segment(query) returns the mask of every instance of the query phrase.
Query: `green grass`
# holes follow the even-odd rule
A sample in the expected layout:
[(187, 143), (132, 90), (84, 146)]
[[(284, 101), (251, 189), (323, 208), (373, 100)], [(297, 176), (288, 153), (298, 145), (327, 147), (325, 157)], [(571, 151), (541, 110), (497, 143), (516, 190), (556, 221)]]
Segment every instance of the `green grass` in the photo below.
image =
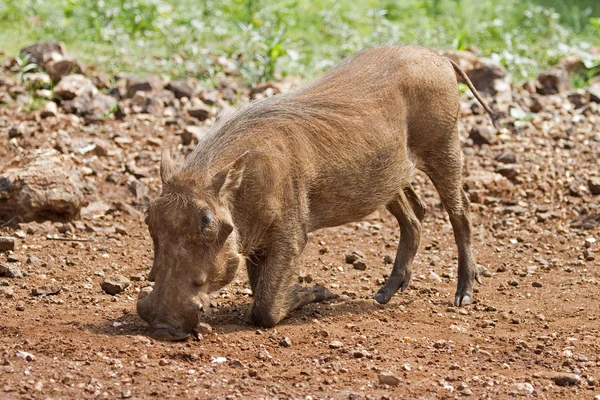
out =
[(600, 44), (600, 8), (595, 0), (573, 0), (566, 5), (560, 0), (269, 0), (2, 0), (0, 4), (0, 45), (9, 57), (17, 55), (20, 48), (37, 41), (59, 40), (65, 42), (69, 51), (83, 61), (110, 72), (157, 73), (173, 77), (190, 76), (213, 79), (224, 69), (215, 56), (224, 55), (237, 61), (247, 81), (252, 82), (292, 75), (311, 77), (327, 68), (349, 54), (366, 46), (391, 43), (414, 44), (438, 48), (468, 49), (472, 45), (501, 61), (518, 81), (531, 77), (565, 55)]

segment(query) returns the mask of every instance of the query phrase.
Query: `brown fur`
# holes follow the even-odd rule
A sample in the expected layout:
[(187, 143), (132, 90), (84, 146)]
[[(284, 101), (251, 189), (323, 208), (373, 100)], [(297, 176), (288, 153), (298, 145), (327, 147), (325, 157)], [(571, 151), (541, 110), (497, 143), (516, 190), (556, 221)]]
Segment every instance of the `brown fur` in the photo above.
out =
[[(249, 319), (260, 326), (274, 326), (291, 310), (308, 303), (334, 297), (327, 289), (318, 286), (310, 289), (294, 287), (296, 261), (305, 247), (308, 232), (359, 220), (385, 205), (400, 224), (401, 239), (391, 277), (374, 297), (379, 303), (387, 303), (398, 289), (406, 290), (411, 274), (411, 263), (418, 247), (425, 206), (410, 186), (416, 167), (430, 176), (450, 217), (459, 251), (459, 274), (456, 305), (469, 304), (472, 298), (473, 279), (480, 280), (470, 247), (471, 228), (468, 213), (468, 202), (462, 190), (462, 153), (457, 132), (459, 103), (455, 70), (463, 72), (447, 59), (431, 51), (416, 47), (382, 47), (365, 50), (348, 59), (315, 81), (294, 91), (252, 103), (220, 119), (181, 167), (175, 167), (167, 156), (162, 159), (163, 194), (149, 208), (148, 224), (154, 239), (155, 259), (151, 274), (156, 281), (154, 292), (138, 303), (138, 313), (153, 326), (158, 337), (177, 338), (192, 330), (198, 321), (197, 308), (199, 303), (207, 301), (207, 295), (232, 281), (238, 267), (245, 263), (254, 297)], [(212, 221), (201, 220), (208, 212)], [(466, 78), (473, 93), (479, 95)]]

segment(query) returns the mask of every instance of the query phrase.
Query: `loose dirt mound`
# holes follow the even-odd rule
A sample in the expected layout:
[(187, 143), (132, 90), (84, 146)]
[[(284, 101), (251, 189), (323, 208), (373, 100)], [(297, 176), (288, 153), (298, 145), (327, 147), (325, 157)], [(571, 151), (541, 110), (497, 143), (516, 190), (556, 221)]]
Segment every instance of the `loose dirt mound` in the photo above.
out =
[(202, 89), (198, 81), (174, 82), (118, 76), (114, 85), (96, 75), (72, 79), (88, 88), (57, 86), (75, 96), (56, 100), (31, 114), (21, 110), (31, 92), (19, 75), (5, 70), (0, 76), (0, 97), (8, 104), (0, 110), (0, 206), (16, 199), (14, 171), (31, 171), (31, 156), (53, 157), (53, 170), (37, 171), (37, 177), (55, 180), (56, 185), (35, 186), (40, 190), (74, 185), (77, 198), (76, 212), (65, 213), (51, 207), (38, 214), (3, 210), (0, 234), (16, 240), (1, 240), (0, 277), (0, 398), (353, 398), (506, 398), (514, 396), (552, 399), (600, 396), (599, 258), (600, 222), (599, 170), (600, 148), (600, 106), (596, 88), (567, 92), (559, 74), (549, 74), (520, 88), (511, 88), (504, 74), (477, 59), (478, 77), (490, 70), (503, 81), (493, 85), (493, 107), (503, 113), (504, 128), (500, 134), (471, 129), (492, 126), (475, 101), (463, 95), (461, 130), (465, 145), (465, 186), (473, 202), (474, 248), (478, 263), (487, 269), (473, 305), (459, 309), (452, 306), (456, 277), (456, 251), (449, 222), (429, 181), (419, 174), (414, 185), (429, 206), (411, 288), (383, 307), (370, 300), (390, 271), (399, 236), (398, 224), (383, 209), (361, 222), (314, 233), (298, 267), (299, 282), (325, 285), (342, 296), (336, 302), (306, 306), (274, 329), (260, 330), (244, 322), (251, 293), (243, 271), (230, 286), (216, 294), (201, 337), (184, 343), (163, 343), (144, 336), (146, 325), (135, 315), (135, 300), (144, 286), (153, 254), (141, 212), (159, 189), (158, 161), (164, 145), (186, 155), (218, 114), (239, 103), (288, 90), (292, 83), (271, 83), (251, 89), (239, 84), (234, 75), (223, 75), (219, 88)]

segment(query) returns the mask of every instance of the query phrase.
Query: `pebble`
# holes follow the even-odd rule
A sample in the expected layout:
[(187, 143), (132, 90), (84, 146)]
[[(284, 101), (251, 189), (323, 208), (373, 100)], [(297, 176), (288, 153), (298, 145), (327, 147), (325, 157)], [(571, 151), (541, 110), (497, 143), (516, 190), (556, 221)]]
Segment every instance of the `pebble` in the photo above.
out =
[(17, 278), (23, 278), (24, 275), (20, 268), (16, 266), (12, 265), (0, 264), (0, 277)]
[(428, 279), (435, 282), (442, 282), (442, 278), (436, 273), (432, 271), (429, 274)]
[(15, 254), (9, 254), (7, 257), (7, 261), (10, 263), (15, 263), (19, 262), (19, 256)]
[(7, 298), (11, 298), (14, 297), (14, 292), (12, 288), (8, 287), (1, 286), (0, 289), (0, 295), (2, 295)]
[(130, 280), (124, 276), (120, 275), (112, 275), (105, 278), (101, 284), (102, 290), (108, 294), (113, 295), (119, 294), (119, 293), (123, 292), (126, 288), (130, 286)]
[(533, 283), (532, 281), (532, 286), (537, 288), (541, 288), (543, 286), (542, 283), (535, 281)]
[(292, 342), (290, 338), (288, 337), (284, 337), (279, 341), (279, 345), (283, 347), (290, 347), (292, 346)]
[(354, 269), (363, 271), (367, 269), (367, 265), (366, 264), (363, 260), (359, 259), (357, 260), (355, 260), (352, 264)]
[(348, 264), (353, 264), (355, 261), (364, 259), (364, 255), (362, 252), (358, 251), (353, 251), (352, 253), (346, 254), (345, 258), (345, 262)]
[(205, 335), (210, 334), (213, 332), (213, 328), (208, 324), (203, 322), (200, 322), (197, 326), (196, 331), (201, 334)]
[(57, 282), (51, 282), (32, 289), (30, 293), (34, 296), (42, 296), (55, 295), (61, 292), (62, 288), (61, 284)]
[(0, 252), (11, 251), (13, 251), (15, 247), (15, 238), (11, 237), (1, 236), (0, 239)]
[(379, 384), (384, 385), (393, 386), (397, 386), (401, 383), (401, 379), (396, 376), (390, 372), (381, 372), (378, 377)]
[(557, 386), (565, 387), (563, 386), (579, 385), (581, 381), (581, 380), (580, 376), (576, 374), (565, 373), (563, 374), (559, 374), (555, 375), (552, 379)]
[(15, 353), (17, 357), (24, 359), (26, 361), (33, 361), (35, 360), (35, 356), (32, 354), (28, 352), (22, 351), (18, 351)]
[(343, 343), (339, 341), (331, 341), (329, 344), (329, 348), (332, 349), (339, 349), (343, 347)]
[(518, 382), (513, 385), (513, 391), (514, 391), (516, 395), (525, 396), (527, 396), (533, 394), (534, 390), (534, 388), (532, 384), (525, 382)]
[(122, 390), (121, 393), (121, 397), (124, 398), (130, 398), (132, 397), (132, 393), (131, 390)]

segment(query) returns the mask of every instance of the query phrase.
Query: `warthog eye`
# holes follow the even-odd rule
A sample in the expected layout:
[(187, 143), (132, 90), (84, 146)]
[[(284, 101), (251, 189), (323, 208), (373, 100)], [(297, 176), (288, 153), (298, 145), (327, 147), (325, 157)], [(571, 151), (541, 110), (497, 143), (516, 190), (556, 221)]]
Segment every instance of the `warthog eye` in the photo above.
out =
[(202, 230), (208, 226), (213, 220), (212, 214), (208, 211), (202, 216), (201, 223), (202, 221)]

